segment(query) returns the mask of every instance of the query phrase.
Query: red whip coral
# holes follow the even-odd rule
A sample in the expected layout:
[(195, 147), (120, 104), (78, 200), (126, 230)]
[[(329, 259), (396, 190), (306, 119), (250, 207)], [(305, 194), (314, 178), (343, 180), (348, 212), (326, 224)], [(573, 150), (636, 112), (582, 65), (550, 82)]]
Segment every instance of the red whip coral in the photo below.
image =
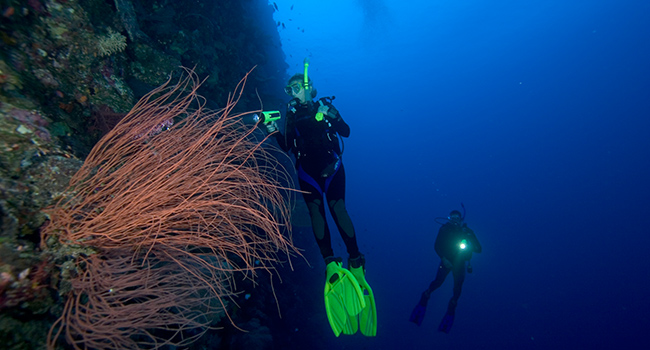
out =
[(287, 176), (251, 136), (254, 129), (241, 123), (241, 115), (235, 115), (232, 110), (242, 92), (246, 77), (240, 82), (225, 108), (219, 111), (204, 109), (204, 100), (196, 92), (200, 84), (192, 70), (188, 72), (173, 85), (169, 81), (146, 96), (94, 147), (79, 172), (72, 178), (68, 196), (49, 211), (51, 221), (43, 233), (43, 242), (71, 247), (85, 247), (97, 252), (76, 255), (64, 313), (51, 329), (48, 342), (51, 349), (61, 334), (76, 348), (118, 349), (157, 348), (167, 344), (187, 345), (224, 313), (228, 297), (234, 293), (234, 273), (241, 272), (253, 278), (260, 269), (272, 270), (279, 253), (290, 254), (296, 251), (289, 238), (283, 234), (289, 213), (280, 184)]

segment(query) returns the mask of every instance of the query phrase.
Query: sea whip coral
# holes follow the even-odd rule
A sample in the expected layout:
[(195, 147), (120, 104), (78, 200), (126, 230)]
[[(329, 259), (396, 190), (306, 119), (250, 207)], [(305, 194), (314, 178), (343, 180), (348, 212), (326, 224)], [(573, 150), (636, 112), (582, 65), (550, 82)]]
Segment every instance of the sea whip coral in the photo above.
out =
[[(187, 72), (175, 85), (169, 81), (140, 100), (115, 128), (97, 143), (70, 184), (70, 194), (49, 211), (51, 221), (43, 233), (43, 244), (86, 247), (97, 253), (78, 254), (73, 261), (75, 267), (63, 314), (50, 331), (48, 346), (52, 349), (61, 334), (77, 349), (116, 349), (159, 348), (165, 345), (188, 345), (224, 313), (228, 297), (234, 293), (234, 276), (241, 272), (251, 279), (261, 270), (270, 271), (281, 253), (289, 255), (296, 252), (284, 229), (289, 223), (289, 212), (280, 183), (288, 177), (251, 136), (254, 129), (241, 123), (241, 115), (234, 115), (232, 110), (242, 92), (246, 77), (240, 82), (225, 108), (217, 112), (204, 109), (204, 99), (196, 93), (200, 84), (192, 70)], [(156, 133), (150, 131), (163, 124), (170, 128)]]

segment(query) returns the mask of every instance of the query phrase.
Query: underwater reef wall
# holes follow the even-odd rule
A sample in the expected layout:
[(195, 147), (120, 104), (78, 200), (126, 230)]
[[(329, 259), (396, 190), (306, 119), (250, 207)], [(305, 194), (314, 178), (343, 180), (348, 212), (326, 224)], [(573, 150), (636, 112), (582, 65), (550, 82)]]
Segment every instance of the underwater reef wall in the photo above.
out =
[[(196, 94), (200, 81), (191, 71), (177, 81), (164, 84), (146, 96), (105, 136), (95, 145), (81, 168), (73, 177), (67, 195), (48, 211), (50, 222), (43, 231), (42, 249), (60, 266), (66, 266), (69, 284), (60, 284), (59, 292), (66, 300), (64, 311), (48, 336), (48, 348), (54, 349), (59, 333), (77, 349), (133, 349), (188, 345), (227, 315), (227, 305), (236, 291), (235, 273), (253, 280), (261, 271), (270, 272), (280, 258), (296, 252), (284, 227), (289, 223), (289, 206), (285, 201), (283, 180), (289, 176), (282, 168), (265, 165), (273, 161), (271, 156), (252, 135), (257, 126), (244, 124), (240, 115), (232, 112), (244, 83), (240, 84), (225, 108), (216, 112), (205, 108), (203, 98)], [(61, 251), (78, 251), (74, 259), (60, 255)]]
[[(44, 210), (66, 195), (68, 183), (100, 138), (109, 133), (142, 97), (180, 71), (182, 66), (191, 68), (202, 82), (198, 91), (206, 100), (206, 106), (216, 110), (227, 106), (230, 92), (254, 66), (234, 112), (260, 109), (260, 103), (277, 108), (282, 102), (281, 87), (286, 79), (286, 64), (272, 16), (273, 7), (263, 0), (195, 1), (133, 0), (0, 0), (0, 313), (0, 342), (8, 349), (44, 349), (48, 330), (65, 309), (61, 287), (73, 278), (67, 269), (42, 251), (41, 231), (48, 219)], [(81, 247), (67, 247), (55, 253), (70, 260), (94, 254), (94, 250)]]

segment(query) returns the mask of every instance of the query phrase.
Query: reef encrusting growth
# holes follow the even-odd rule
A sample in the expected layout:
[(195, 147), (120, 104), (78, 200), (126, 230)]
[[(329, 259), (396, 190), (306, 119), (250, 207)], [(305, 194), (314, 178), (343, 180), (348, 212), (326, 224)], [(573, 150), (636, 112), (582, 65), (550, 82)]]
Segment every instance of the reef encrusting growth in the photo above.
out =
[[(138, 99), (167, 80), (170, 74), (183, 66), (190, 67), (204, 82), (199, 92), (208, 99), (208, 107), (217, 108), (225, 106), (229, 93), (254, 65), (238, 107), (247, 110), (259, 109), (260, 99), (266, 106), (278, 107), (282, 98), (277, 95), (285, 79), (286, 66), (272, 16), (273, 7), (263, 0), (210, 1), (206, 0), (2, 0), (0, 4), (0, 325), (0, 342), (9, 349), (44, 348), (47, 330), (62, 308), (58, 290), (68, 277), (66, 267), (53, 264), (40, 252), (40, 231), (47, 218), (42, 209), (51, 205), (62, 195), (71, 177), (80, 167), (92, 146), (130, 110)], [(74, 256), (90, 252), (66, 250), (55, 252), (58, 256)]]

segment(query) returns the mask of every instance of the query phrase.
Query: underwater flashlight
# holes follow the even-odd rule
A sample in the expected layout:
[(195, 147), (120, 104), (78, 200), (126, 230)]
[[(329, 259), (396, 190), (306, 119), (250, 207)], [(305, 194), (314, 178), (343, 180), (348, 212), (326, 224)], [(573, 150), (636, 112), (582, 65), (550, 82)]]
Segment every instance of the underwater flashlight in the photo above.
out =
[(464, 239), (460, 242), (459, 248), (460, 247), (461, 250), (463, 250), (467, 248), (467, 241), (468, 240)]
[(282, 117), (279, 111), (264, 111), (260, 113), (262, 114), (261, 118), (259, 114), (254, 114), (253, 117), (253, 121), (256, 123), (260, 121), (260, 119), (265, 124), (278, 120)]

